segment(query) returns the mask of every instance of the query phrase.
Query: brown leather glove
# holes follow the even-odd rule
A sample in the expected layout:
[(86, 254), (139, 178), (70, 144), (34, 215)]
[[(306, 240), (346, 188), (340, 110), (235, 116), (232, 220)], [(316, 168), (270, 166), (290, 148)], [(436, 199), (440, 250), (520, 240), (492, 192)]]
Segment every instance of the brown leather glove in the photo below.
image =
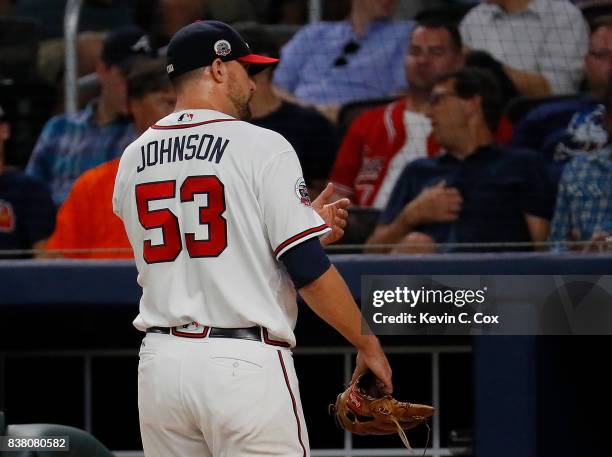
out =
[(334, 414), (337, 424), (342, 428), (358, 435), (384, 435), (398, 433), (405, 446), (411, 448), (404, 431), (425, 423), (434, 413), (434, 408), (430, 406), (398, 401), (390, 395), (383, 393), (378, 387), (376, 378), (370, 371), (361, 376), (354, 382), (350, 384), (346, 390), (338, 395), (335, 404), (330, 405), (330, 413)]

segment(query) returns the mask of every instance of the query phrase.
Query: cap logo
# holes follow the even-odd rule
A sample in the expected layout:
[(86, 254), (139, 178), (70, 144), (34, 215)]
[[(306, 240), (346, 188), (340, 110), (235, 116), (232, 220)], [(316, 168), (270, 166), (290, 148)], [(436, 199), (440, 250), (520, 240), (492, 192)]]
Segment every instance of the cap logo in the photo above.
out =
[(133, 52), (151, 53), (152, 51), (152, 47), (150, 43), (149, 38), (147, 35), (143, 35), (143, 36), (139, 38), (139, 40), (130, 47)]
[(231, 47), (230, 43), (226, 40), (218, 40), (214, 45), (214, 50), (217, 56), (226, 56), (230, 54), (231, 52)]
[(174, 66), (171, 64), (170, 64), (166, 66), (167, 73), (172, 73), (174, 70)]

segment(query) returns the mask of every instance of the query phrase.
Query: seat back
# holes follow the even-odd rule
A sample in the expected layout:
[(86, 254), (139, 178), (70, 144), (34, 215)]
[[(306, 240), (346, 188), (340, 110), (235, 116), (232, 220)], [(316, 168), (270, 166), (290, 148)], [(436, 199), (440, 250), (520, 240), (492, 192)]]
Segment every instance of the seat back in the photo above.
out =
[(343, 105), (339, 111), (337, 125), (338, 123), (338, 130), (342, 138), (346, 134), (352, 122), (364, 111), (383, 105), (387, 104), (399, 98), (396, 97), (388, 97), (386, 98), (376, 99), (352, 102)]
[(505, 113), (512, 125), (516, 125), (530, 113), (534, 109), (543, 104), (565, 100), (569, 100), (580, 96), (575, 95), (559, 95), (555, 96), (539, 96), (535, 97), (527, 96), (522, 96), (514, 99), (509, 102), (505, 110)]

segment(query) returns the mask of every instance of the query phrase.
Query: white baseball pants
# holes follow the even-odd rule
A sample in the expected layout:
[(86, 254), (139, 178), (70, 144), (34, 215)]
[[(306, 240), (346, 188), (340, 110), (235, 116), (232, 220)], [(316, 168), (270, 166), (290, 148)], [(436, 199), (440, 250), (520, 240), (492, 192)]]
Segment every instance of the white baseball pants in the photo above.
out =
[(254, 341), (225, 338), (190, 339), (172, 335), (150, 333), (146, 335), (141, 346), (138, 376), (138, 398), (141, 433), (145, 457), (253, 457), (257, 456), (310, 457), (309, 444), (291, 351)]

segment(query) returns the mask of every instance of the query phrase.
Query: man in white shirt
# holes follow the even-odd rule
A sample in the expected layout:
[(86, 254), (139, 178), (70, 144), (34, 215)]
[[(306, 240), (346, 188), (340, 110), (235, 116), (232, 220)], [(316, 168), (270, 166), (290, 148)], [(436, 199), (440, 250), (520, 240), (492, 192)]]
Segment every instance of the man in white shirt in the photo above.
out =
[(573, 93), (577, 90), (582, 76), (583, 60), (588, 48), (588, 27), (579, 9), (568, 0), (486, 0), (471, 10), (462, 21), (460, 28), (464, 42), (469, 48), (487, 51), (504, 65), (504, 69), (519, 91), (525, 95), (539, 95)]

